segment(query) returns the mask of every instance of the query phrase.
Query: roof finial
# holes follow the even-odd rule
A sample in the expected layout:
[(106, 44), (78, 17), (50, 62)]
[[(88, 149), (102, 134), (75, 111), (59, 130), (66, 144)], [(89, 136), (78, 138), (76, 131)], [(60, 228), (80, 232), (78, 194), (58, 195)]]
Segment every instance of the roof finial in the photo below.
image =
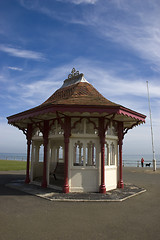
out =
[(74, 67), (71, 72), (68, 76), (68, 78), (73, 78), (71, 77), (78, 76), (79, 75), (79, 71), (76, 71), (76, 69)]

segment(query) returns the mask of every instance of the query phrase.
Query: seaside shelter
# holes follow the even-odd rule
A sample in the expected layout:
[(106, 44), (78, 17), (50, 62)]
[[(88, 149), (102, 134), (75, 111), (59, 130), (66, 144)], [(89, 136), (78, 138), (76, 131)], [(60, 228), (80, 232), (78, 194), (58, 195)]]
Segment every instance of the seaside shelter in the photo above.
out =
[[(85, 79), (84, 74), (80, 73), (73, 68), (61, 87), (56, 91), (44, 102), (40, 105), (34, 108), (28, 110), (8, 117), (8, 123), (23, 131), (26, 136), (27, 142), (27, 152), (26, 183), (32, 182), (39, 183), (43, 187), (54, 187), (58, 189), (62, 189), (64, 193), (73, 192), (97, 192), (104, 193), (109, 190), (118, 188), (123, 188), (122, 163), (122, 147), (124, 135), (132, 128), (144, 122), (146, 116), (142, 114), (110, 101), (104, 97)], [(40, 153), (44, 154), (42, 160)]]

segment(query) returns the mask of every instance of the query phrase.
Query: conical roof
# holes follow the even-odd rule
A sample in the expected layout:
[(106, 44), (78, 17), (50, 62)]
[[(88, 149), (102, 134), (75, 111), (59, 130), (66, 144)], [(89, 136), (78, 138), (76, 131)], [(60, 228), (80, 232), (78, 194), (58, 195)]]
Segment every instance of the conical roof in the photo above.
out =
[(42, 105), (53, 104), (82, 105), (91, 105), (98, 106), (96, 105), (105, 106), (118, 106), (118, 105), (110, 101), (101, 95), (89, 82), (85, 79), (83, 74), (76, 74), (78, 75), (73, 75), (69, 78), (64, 81), (64, 83), (60, 89), (59, 89), (42, 104)]

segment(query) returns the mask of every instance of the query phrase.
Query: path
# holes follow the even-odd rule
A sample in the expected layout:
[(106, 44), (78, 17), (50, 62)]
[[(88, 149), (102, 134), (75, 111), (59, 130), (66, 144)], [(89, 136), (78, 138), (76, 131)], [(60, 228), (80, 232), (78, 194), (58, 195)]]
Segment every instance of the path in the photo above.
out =
[(42, 240), (40, 239), (47, 240), (68, 240), (72, 239), (79, 240), (85, 239), (89, 240), (91, 239), (100, 240), (104, 239), (123, 240), (143, 239), (147, 240), (152, 239), (159, 239), (160, 231), (160, 227), (159, 223), (160, 217), (160, 171), (153, 173), (151, 169), (131, 168), (124, 168), (124, 181), (138, 185), (145, 188), (147, 192), (122, 202), (100, 202), (53, 202), (27, 194), (23, 192), (5, 187), (5, 183), (14, 179), (24, 179), (24, 172), (19, 172), (19, 176), (15, 173), (0, 173), (0, 239), (5, 240)]

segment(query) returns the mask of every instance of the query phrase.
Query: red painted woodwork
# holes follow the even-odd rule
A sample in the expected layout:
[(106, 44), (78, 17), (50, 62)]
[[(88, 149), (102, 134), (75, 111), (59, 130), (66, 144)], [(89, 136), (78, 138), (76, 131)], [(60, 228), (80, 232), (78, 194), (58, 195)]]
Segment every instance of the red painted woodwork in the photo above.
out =
[(43, 167), (43, 177), (41, 186), (44, 188), (48, 187), (47, 186), (47, 158), (48, 146), (48, 142), (49, 126), (49, 121), (46, 120), (44, 121), (43, 132), (44, 148), (44, 152)]
[(36, 116), (45, 114), (50, 113), (55, 113), (58, 111), (57, 110), (61, 112), (77, 112), (81, 113), (85, 112), (94, 113), (92, 112), (105, 113), (113, 114), (126, 115), (127, 117), (131, 117), (134, 118), (139, 121), (145, 122), (145, 115), (141, 114), (129, 109), (122, 106), (106, 106), (82, 105), (66, 105), (62, 104), (54, 105), (50, 104), (52, 105), (42, 107), (41, 105), (35, 108), (22, 112), (18, 114), (13, 115), (7, 118), (9, 124), (25, 119), (32, 117), (36, 117)]
[(124, 188), (124, 186), (122, 174), (122, 167), (123, 169), (122, 164), (122, 153), (123, 137), (123, 122), (119, 122), (118, 125), (118, 130), (119, 146), (119, 178), (118, 187), (120, 188)]
[(69, 150), (68, 152), (69, 146), (69, 138), (65, 138), (64, 140), (65, 146), (64, 151), (65, 149), (65, 155), (64, 153), (65, 159), (65, 165), (64, 172), (65, 170), (64, 175), (64, 181), (63, 192), (65, 193), (69, 193), (69, 189), (68, 178), (68, 156)]
[(64, 145), (65, 143), (64, 151), (65, 149), (64, 158), (65, 171), (64, 174), (64, 181), (63, 192), (65, 193), (69, 193), (68, 175), (68, 165), (69, 149), (69, 138), (71, 134), (71, 121), (70, 117), (66, 116), (65, 116), (63, 128), (64, 128)]
[(26, 177), (25, 182), (27, 185), (30, 181), (29, 172), (30, 158), (30, 148), (32, 136), (32, 124), (28, 124), (27, 128), (27, 132), (26, 136), (27, 140), (27, 158), (26, 173)]
[(99, 119), (99, 133), (101, 148), (101, 178), (100, 193), (106, 194), (104, 193), (106, 193), (105, 180), (105, 166), (104, 168), (105, 164), (105, 151), (104, 147), (105, 143), (105, 133), (104, 118), (102, 117), (100, 118)]

